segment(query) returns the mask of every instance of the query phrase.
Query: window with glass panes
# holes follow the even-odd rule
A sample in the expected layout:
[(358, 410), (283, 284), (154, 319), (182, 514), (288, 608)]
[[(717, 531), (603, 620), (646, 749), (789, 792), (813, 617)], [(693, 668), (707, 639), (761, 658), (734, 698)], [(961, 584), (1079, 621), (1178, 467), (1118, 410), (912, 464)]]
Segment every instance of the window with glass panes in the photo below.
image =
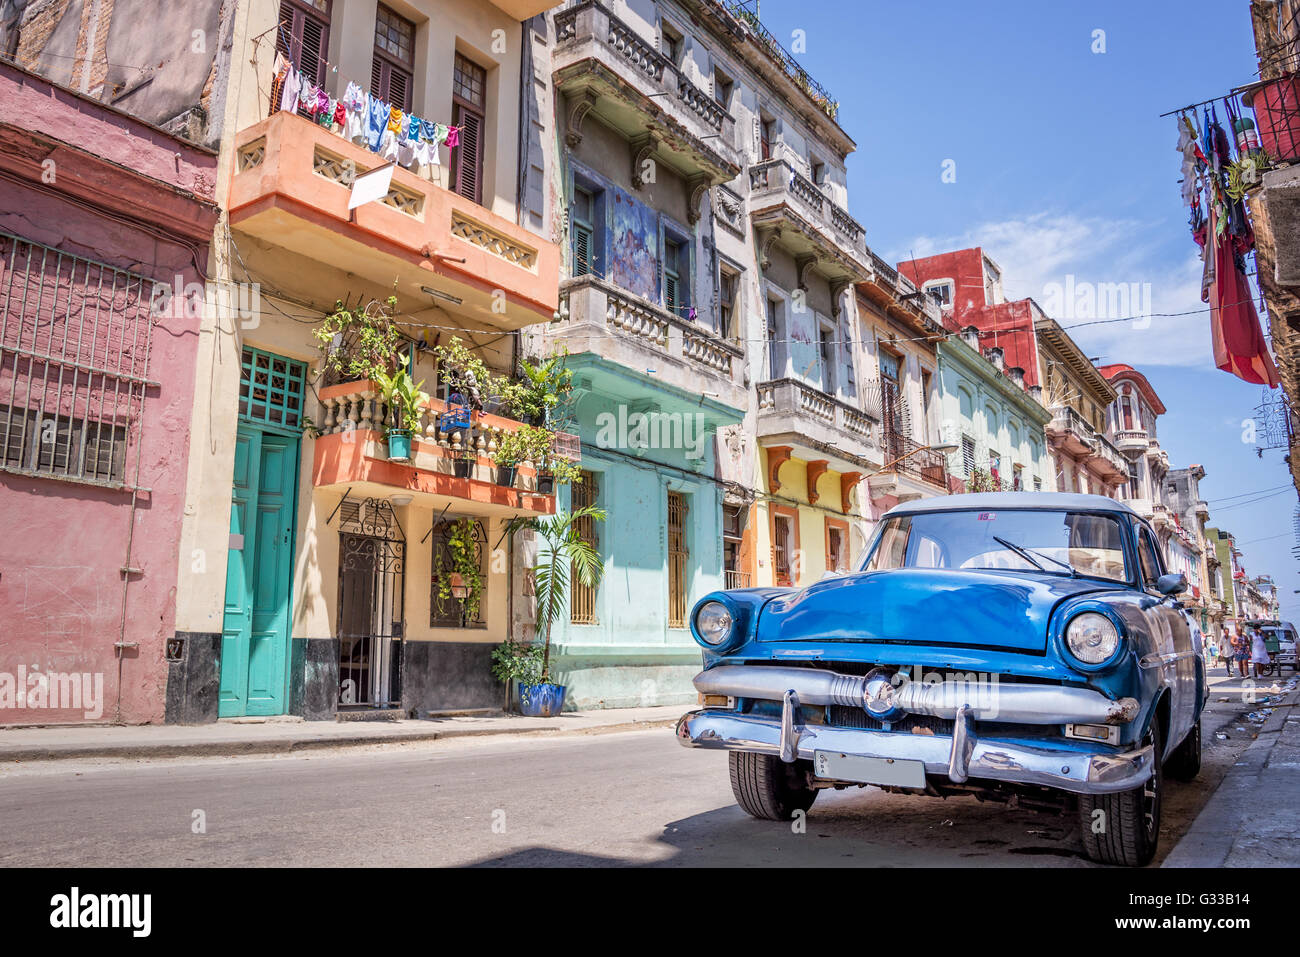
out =
[(719, 268), (719, 332), (727, 337), (738, 338), (740, 334), (736, 319), (737, 310), (736, 303), (739, 287), (739, 272), (722, 263)]
[(476, 203), (482, 203), (483, 154), (486, 119), (486, 97), (487, 71), (458, 52), (455, 57), (453, 71), (453, 125), (460, 129), (458, 147), (452, 151), (453, 190)]
[(377, 7), (370, 93), (404, 111), (409, 111), (412, 107), (415, 25), (381, 4)]

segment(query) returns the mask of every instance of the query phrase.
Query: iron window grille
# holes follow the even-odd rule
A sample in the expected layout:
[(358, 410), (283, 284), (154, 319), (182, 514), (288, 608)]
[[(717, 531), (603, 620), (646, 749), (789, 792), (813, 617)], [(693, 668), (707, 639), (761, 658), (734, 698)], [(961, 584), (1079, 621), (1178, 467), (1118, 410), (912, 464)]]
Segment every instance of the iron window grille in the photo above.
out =
[[(575, 567), (570, 568), (570, 621), (574, 624), (597, 624), (596, 609), (597, 587), (585, 586), (578, 578)], [(571, 507), (573, 511), (598, 504), (599, 490), (596, 473), (584, 470), (580, 472), (580, 481), (571, 484)], [(576, 520), (575, 525), (579, 538), (596, 550), (600, 548), (596, 520), (589, 515)]]
[(301, 431), (303, 424), (303, 402), (306, 374), (306, 364), (251, 347), (245, 347), (242, 352), (239, 403), (239, 415), (244, 420), (294, 433)]
[[(478, 606), (471, 617), (465, 600), (455, 595), (454, 590), (461, 586), (456, 582), (450, 543), (451, 531), (458, 519), (449, 518), (440, 521), (431, 528), (432, 548), (432, 566), (430, 601), (430, 627), (474, 629), (486, 628), (485, 611), (488, 598), (486, 563), (488, 549), (486, 531), (482, 521), (471, 521), (474, 551), (474, 560), (482, 586)], [(452, 597), (443, 598), (441, 586), (446, 581)]]
[[(138, 477), (146, 390), (159, 384), (149, 379), (153, 323), (151, 311), (163, 286), (143, 276), (0, 232), (0, 452), (4, 471), (120, 488), (134, 488)], [(128, 479), (127, 466), (134, 451), (136, 475)]]
[(404, 584), (405, 536), (390, 503), (380, 499), (353, 500), (346, 497), (338, 506), (340, 540), (338, 610), (339, 660), (339, 706), (395, 707), (400, 705), (402, 646), (404, 638)]

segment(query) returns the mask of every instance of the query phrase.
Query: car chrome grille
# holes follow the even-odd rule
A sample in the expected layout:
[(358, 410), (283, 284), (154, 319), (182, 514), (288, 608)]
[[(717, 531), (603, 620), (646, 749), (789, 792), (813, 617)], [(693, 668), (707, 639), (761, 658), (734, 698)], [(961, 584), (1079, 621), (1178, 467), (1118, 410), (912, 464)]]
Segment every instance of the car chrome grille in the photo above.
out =
[[(838, 705), (830, 705), (827, 709), (827, 724), (837, 727), (871, 730), (884, 730), (885, 725), (861, 708)], [(954, 724), (953, 720), (923, 715), (909, 715), (891, 724), (889, 730), (904, 733), (923, 733), (928, 732), (941, 735), (949, 735), (953, 733)]]

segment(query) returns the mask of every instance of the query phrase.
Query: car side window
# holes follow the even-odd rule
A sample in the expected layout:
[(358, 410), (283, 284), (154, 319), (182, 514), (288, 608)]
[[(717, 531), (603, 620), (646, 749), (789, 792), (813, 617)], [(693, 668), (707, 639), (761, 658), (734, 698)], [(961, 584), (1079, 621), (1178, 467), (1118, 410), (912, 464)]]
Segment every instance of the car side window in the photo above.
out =
[(1137, 552), (1143, 585), (1153, 586), (1161, 574), (1158, 553), (1151, 535), (1146, 527), (1139, 528)]

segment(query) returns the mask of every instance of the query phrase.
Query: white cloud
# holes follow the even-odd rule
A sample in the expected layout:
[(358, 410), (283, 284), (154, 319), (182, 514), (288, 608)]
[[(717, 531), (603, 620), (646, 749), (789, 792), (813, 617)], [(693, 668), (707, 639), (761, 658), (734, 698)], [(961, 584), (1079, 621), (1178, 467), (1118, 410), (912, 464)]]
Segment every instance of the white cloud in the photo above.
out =
[[(894, 260), (980, 246), (1002, 267), (1004, 292), (1008, 299), (1030, 297), (1067, 328), (1083, 350), (1103, 363), (1213, 367), (1208, 308), (1200, 299), (1201, 264), (1196, 246), (1186, 228), (1170, 235), (1168, 222), (1039, 213), (1029, 216), (980, 225), (960, 235), (944, 237), (918, 236)], [(1103, 324), (1079, 325), (1097, 319), (1126, 319)], [(1147, 318), (1126, 320), (1143, 313)]]

